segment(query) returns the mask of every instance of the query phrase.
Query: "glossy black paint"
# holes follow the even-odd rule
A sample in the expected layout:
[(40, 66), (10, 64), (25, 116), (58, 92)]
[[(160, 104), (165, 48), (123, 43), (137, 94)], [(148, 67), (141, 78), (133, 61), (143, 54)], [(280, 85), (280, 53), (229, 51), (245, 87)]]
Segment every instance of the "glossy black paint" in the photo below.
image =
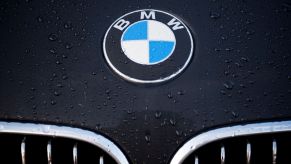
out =
[[(291, 103), (291, 69), (290, 65), (291, 41), (290, 22), (291, 6), (289, 1), (280, 0), (256, 1), (249, 0), (241, 1), (228, 0), (222, 1), (199, 1), (193, 0), (173, 1), (115, 1), (111, 0), (101, 1), (48, 1), (44, 2), (35, 0), (17, 1), (7, 1), (0, 1), (0, 120), (12, 120), (49, 123), (70, 125), (92, 130), (106, 135), (119, 144), (133, 163), (167, 163), (181, 144), (194, 135), (209, 128), (230, 124), (254, 121), (286, 119), (291, 117), (290, 107)], [(104, 35), (108, 27), (119, 17), (128, 12), (144, 8), (151, 8), (167, 11), (183, 19), (192, 31), (195, 39), (195, 55), (188, 68), (177, 78), (165, 84), (154, 86), (140, 86), (124, 81), (113, 73), (109, 68), (103, 58), (102, 44)]]

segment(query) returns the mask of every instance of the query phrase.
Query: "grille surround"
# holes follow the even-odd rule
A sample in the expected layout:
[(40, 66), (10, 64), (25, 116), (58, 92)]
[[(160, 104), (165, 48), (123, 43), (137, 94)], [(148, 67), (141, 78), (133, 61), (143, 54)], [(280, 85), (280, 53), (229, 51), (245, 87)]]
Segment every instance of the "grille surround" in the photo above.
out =
[(64, 126), (60, 126), (45, 124), (22, 123), (16, 122), (6, 122), (0, 121), (0, 133), (15, 134), (29, 135), (33, 135), (53, 137), (59, 137), (77, 140), (89, 143), (101, 149), (110, 155), (117, 163), (122, 164), (129, 164), (129, 163), (126, 157), (122, 151), (111, 141), (105, 137), (99, 134), (86, 130)]
[(183, 161), (195, 151), (203, 146), (213, 142), (216, 141), (229, 138), (247, 136), (261, 134), (269, 134), (283, 132), (290, 132), (291, 130), (291, 121), (279, 121), (275, 122), (255, 123), (249, 124), (239, 125), (220, 128), (208, 131), (200, 134), (192, 138), (182, 145), (174, 155), (171, 161), (170, 160), (170, 164), (178, 164), (183, 163)]

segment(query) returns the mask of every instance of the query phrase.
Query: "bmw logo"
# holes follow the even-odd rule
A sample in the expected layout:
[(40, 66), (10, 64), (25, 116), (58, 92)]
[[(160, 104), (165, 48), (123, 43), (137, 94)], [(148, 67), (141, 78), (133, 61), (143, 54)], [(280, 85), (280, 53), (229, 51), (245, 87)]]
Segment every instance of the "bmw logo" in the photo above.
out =
[(110, 26), (105, 35), (103, 45), (104, 56), (108, 64), (114, 72), (126, 80), (135, 83), (158, 83), (167, 81), (174, 78), (184, 70), (190, 62), (193, 54), (193, 49), (194, 45), (191, 33), (185, 24), (178, 18), (173, 15), (163, 11), (151, 9), (145, 9), (143, 10), (139, 10), (128, 13), (119, 18)]

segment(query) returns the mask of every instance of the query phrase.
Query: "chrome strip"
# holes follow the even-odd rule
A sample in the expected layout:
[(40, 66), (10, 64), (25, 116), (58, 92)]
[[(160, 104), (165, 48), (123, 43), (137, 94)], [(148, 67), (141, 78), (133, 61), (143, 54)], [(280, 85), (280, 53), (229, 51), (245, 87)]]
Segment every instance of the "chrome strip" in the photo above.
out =
[(84, 130), (82, 129), (63, 126), (50, 125), (42, 124), (24, 123), (10, 122), (6, 122), (0, 121), (0, 133), (7, 133), (35, 135), (47, 136), (56, 137), (60, 137), (69, 138), (77, 140), (86, 142), (94, 145), (98, 147), (108, 153), (117, 163), (122, 164), (127, 164), (129, 163), (127, 159), (120, 149), (111, 141), (103, 136), (90, 131)]
[(104, 164), (104, 160), (103, 156), (100, 156), (99, 160), (99, 164)]
[(199, 159), (196, 155), (195, 160), (195, 164), (199, 164)]
[(52, 164), (52, 152), (51, 148), (52, 150), (51, 140), (49, 140), (47, 144), (47, 154), (48, 164)]
[(273, 160), (273, 164), (276, 164), (277, 156), (277, 144), (276, 140), (273, 140), (272, 147), (272, 154), (273, 154), (272, 158)]
[(26, 141), (25, 143), (26, 138), (24, 137), (21, 143), (21, 152), (22, 164), (25, 164), (26, 162)]
[(277, 122), (257, 123), (233, 126), (221, 128), (216, 129), (205, 132), (191, 139), (184, 144), (176, 153), (172, 159), (170, 163), (171, 164), (179, 164), (183, 162), (190, 154), (199, 148), (209, 143), (219, 140), (229, 138), (249, 135), (262, 134), (266, 134), (280, 132), (291, 131), (291, 121), (279, 121)]
[(225, 162), (225, 147), (223, 146), (221, 146), (221, 164), (224, 164)]
[(73, 148), (73, 164), (77, 164), (78, 162), (78, 150), (77, 143), (76, 143)]
[(246, 148), (246, 163), (249, 164), (250, 164), (251, 156), (251, 145), (248, 141), (247, 143)]

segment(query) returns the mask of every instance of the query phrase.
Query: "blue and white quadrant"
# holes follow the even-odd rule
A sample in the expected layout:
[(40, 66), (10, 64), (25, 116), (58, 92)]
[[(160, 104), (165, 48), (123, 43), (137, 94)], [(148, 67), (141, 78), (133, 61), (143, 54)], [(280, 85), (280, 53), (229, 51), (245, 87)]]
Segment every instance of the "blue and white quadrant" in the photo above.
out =
[(121, 46), (124, 53), (129, 59), (139, 64), (150, 65), (160, 63), (164, 61), (170, 57), (175, 49), (176, 41), (175, 35), (169, 27), (163, 23), (153, 20), (144, 20), (135, 23), (129, 26), (125, 31), (122, 36), (121, 41)]

